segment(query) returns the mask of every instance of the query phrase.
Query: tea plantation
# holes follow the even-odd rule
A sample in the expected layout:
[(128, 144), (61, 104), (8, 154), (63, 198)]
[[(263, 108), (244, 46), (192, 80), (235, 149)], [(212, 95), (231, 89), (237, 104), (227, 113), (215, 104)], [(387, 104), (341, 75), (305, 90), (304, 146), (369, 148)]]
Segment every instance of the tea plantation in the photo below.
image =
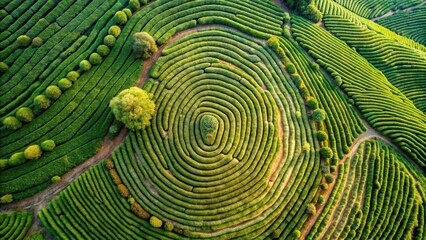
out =
[(103, 0), (3, 0), (0, 7), (0, 239), (348, 239), (426, 239), (426, 61), (426, 3), (420, 0), (391, 1), (387, 0), (302, 0)]

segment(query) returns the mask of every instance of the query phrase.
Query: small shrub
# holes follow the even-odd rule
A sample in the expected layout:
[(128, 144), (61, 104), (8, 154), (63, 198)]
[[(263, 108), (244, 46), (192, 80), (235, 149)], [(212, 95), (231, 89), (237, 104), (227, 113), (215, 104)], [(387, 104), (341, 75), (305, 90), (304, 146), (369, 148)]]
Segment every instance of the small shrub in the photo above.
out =
[(92, 66), (90, 62), (87, 60), (83, 60), (79, 63), (79, 67), (84, 71), (88, 71), (90, 70)]
[(132, 11), (136, 11), (140, 9), (140, 4), (139, 0), (130, 0), (129, 2), (129, 6)]
[(306, 142), (305, 142), (303, 146), (303, 151), (308, 152), (310, 151), (310, 144)]
[(36, 47), (41, 47), (39, 46), (43, 45), (43, 39), (39, 37), (34, 37), (36, 38), (32, 39), (32, 45)]
[(48, 98), (44, 95), (39, 95), (34, 98), (34, 105), (38, 107), (39, 108), (44, 109), (48, 109), (46, 108), (50, 107), (50, 103), (51, 103), (49, 99), (50, 98)]
[(310, 215), (315, 215), (316, 213), (316, 208), (314, 204), (312, 203), (311, 203), (307, 205), (306, 208), (306, 213), (308, 213)]
[(322, 109), (315, 109), (312, 113), (312, 117), (314, 121), (318, 122), (322, 121), (326, 119), (326, 112)]
[(328, 189), (328, 184), (324, 183), (321, 183), (320, 186), (321, 189), (325, 191), (326, 190)]
[(108, 35), (109, 34), (115, 37), (116, 39), (121, 33), (121, 28), (119, 26), (115, 25), (114, 25), (110, 27), (108, 31)]
[(128, 8), (126, 8), (122, 10), (126, 15), (128, 20), (129, 19), (132, 17), (132, 11)]
[(10, 159), (0, 159), (0, 170), (2, 170), (6, 168), (7, 168), (9, 160)]
[(320, 195), (318, 198), (318, 202), (317, 200), (318, 204), (323, 205), (325, 201), (325, 200), (324, 196)]
[(148, 212), (143, 209), (142, 206), (135, 201), (131, 205), (131, 211), (137, 216), (142, 219), (149, 220), (151, 216)]
[(132, 197), (129, 197), (127, 200), (129, 204), (133, 204), (135, 201), (136, 200)]
[(66, 78), (71, 81), (74, 82), (80, 77), (80, 74), (76, 71), (71, 71), (67, 74)]
[(57, 99), (61, 96), (62, 92), (60, 88), (58, 86), (54, 85), (51, 85), (46, 88), (45, 93), (48, 98), (52, 100), (56, 100)]
[(110, 52), (110, 50), (108, 46), (104, 45), (99, 45), (97, 48), (96, 52), (101, 56), (104, 57), (108, 56), (108, 55)]
[(121, 178), (120, 178), (118, 173), (115, 169), (111, 169), (110, 168), (109, 173), (115, 185), (117, 185), (122, 184)]
[(90, 63), (93, 65), (97, 65), (101, 64), (102, 60), (102, 58), (99, 54), (95, 52), (96, 53), (92, 53), (89, 58)]
[(344, 83), (343, 82), (340, 76), (336, 76), (335, 79), (338, 86), (340, 86)]
[(114, 169), (115, 168), (114, 163), (111, 159), (107, 159), (105, 162), (105, 165), (108, 170)]
[(121, 195), (125, 198), (127, 198), (130, 194), (129, 190), (127, 188), (124, 184), (121, 184), (117, 185), (118, 190)]
[(336, 172), (336, 165), (335, 167), (334, 165), (330, 167), (330, 172), (332, 173)]
[(17, 38), (17, 42), (20, 47), (25, 47), (29, 46), (31, 42), (31, 38), (29, 38), (29, 37), (25, 35), (22, 35)]
[(0, 199), (0, 203), (3, 204), (7, 204), (13, 202), (13, 195), (11, 194), (5, 194), (7, 195), (3, 195)]
[(59, 80), (58, 85), (61, 90), (64, 91), (68, 89), (72, 86), (72, 82), (66, 78), (63, 78)]
[(331, 174), (325, 174), (325, 181), (329, 184), (333, 183), (334, 179), (334, 176)]
[(293, 230), (292, 237), (295, 239), (299, 239), (301, 236), (301, 232), (299, 230), (295, 230), (294, 232)]
[(120, 132), (120, 131), (123, 126), (124, 125), (120, 122), (116, 121), (110, 126), (108, 133), (109, 138), (112, 139), (116, 137)]
[(300, 111), (296, 111), (295, 114), (295, 115), (297, 119), (301, 119), (302, 117), (302, 115)]
[(51, 178), (51, 182), (53, 183), (57, 183), (61, 181), (61, 177), (59, 176), (54, 176)]
[(30, 122), (34, 119), (34, 115), (32, 109), (27, 107), (23, 107), (19, 109), (18, 110), (15, 115), (16, 115), (17, 119), (22, 122)]
[(8, 162), (8, 165), (11, 166), (15, 166), (20, 165), (26, 162), (27, 159), (25, 158), (24, 153), (25, 152), (16, 152), (18, 153), (14, 153), (10, 158)]
[(150, 218), (150, 222), (149, 220), (151, 226), (157, 228), (161, 228), (161, 227), (163, 224), (162, 220), (161, 220), (155, 216), (151, 216)]
[(320, 150), (320, 154), (322, 158), (324, 158), (328, 159), (332, 157), (333, 156), (333, 152), (331, 148), (327, 147), (322, 147)]
[(330, 173), (329, 167), (327, 166), (322, 166), (321, 168), (321, 172), (324, 174)]
[(8, 116), (10, 117), (6, 117), (3, 121), (3, 124), (7, 129), (16, 130), (22, 127), (22, 124), (16, 117), (12, 116)]
[(310, 96), (312, 97), (308, 97), (307, 100), (307, 104), (310, 109), (314, 110), (318, 108), (319, 104), (317, 100), (314, 97)]
[(109, 47), (112, 48), (114, 45), (116, 41), (116, 38), (112, 35), (108, 35), (106, 36), (105, 37), (103, 43)]
[(164, 228), (165, 230), (169, 232), (173, 231), (174, 225), (172, 222), (168, 221), (166, 223), (165, 221)]
[(9, 66), (4, 62), (0, 62), (0, 72), (3, 73), (7, 72), (9, 70)]
[(267, 45), (268, 46), (272, 48), (275, 52), (277, 52), (279, 48), (279, 42), (278, 38), (274, 36), (274, 37), (269, 38), (266, 43)]
[(295, 73), (296, 74), (292, 74), (291, 77), (294, 82), (299, 89), (302, 85), (303, 84), (304, 86), (304, 83), (299, 74)]
[(344, 154), (348, 154), (350, 152), (350, 148), (348, 146), (344, 146), (342, 150)]
[(317, 131), (316, 134), (317, 139), (320, 141), (326, 141), (328, 138), (328, 136), (326, 132), (322, 131)]
[(115, 15), (115, 19), (118, 24), (123, 25), (126, 23), (128, 19), (127, 20), (127, 16), (125, 12), (121, 11), (117, 11)]
[(288, 26), (284, 26), (283, 31), (283, 36), (288, 39), (291, 39), (291, 34), (290, 27)]
[(52, 140), (46, 140), (42, 142), (41, 145), (40, 144), (42, 150), (45, 151), (53, 151), (53, 150), (56, 146), (55, 142)]
[(138, 32), (133, 35), (133, 52), (135, 53), (136, 57), (146, 59), (152, 56), (152, 54), (159, 50), (158, 49), (156, 43), (154, 39), (149, 33), (145, 32)]
[(39, 145), (32, 145), (30, 146), (29, 146), (25, 149), (24, 154), (25, 158), (29, 160), (35, 160), (39, 159), (42, 155), (42, 151)]
[(292, 74), (296, 73), (296, 71), (295, 67), (292, 63), (288, 63), (286, 66), (287, 69), (290, 74)]
[(284, 23), (288, 23), (286, 24), (290, 23), (291, 17), (289, 13), (287, 12), (285, 12), (283, 16)]

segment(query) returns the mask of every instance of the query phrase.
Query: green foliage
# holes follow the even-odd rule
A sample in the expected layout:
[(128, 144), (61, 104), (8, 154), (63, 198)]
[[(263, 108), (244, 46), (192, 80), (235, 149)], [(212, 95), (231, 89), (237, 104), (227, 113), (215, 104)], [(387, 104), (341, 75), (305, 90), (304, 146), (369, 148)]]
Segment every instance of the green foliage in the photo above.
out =
[(8, 165), (9, 159), (0, 159), (0, 170), (2, 170), (8, 167)]
[(12, 116), (8, 116), (10, 117), (6, 117), (3, 121), (3, 124), (7, 129), (16, 130), (22, 127), (22, 124), (16, 117)]
[(44, 95), (39, 95), (34, 98), (34, 105), (38, 107), (39, 108), (44, 109), (48, 109), (46, 108), (50, 107), (50, 103), (51, 103), (49, 99), (50, 98), (48, 98)]
[(14, 153), (10, 158), (8, 164), (10, 166), (15, 166), (20, 165), (25, 162), (26, 162), (27, 159), (25, 157), (24, 152), (16, 152), (18, 153)]
[(312, 112), (312, 119), (317, 122), (318, 122), (322, 121), (326, 119), (326, 112), (322, 109), (317, 109)]
[(88, 71), (90, 70), (92, 66), (91, 63), (87, 60), (83, 60), (79, 63), (79, 67), (84, 71)]
[(108, 31), (108, 35), (109, 34), (115, 37), (116, 39), (121, 33), (121, 28), (119, 26), (115, 25), (114, 25), (110, 27)]
[(40, 144), (42, 150), (45, 151), (52, 151), (56, 146), (55, 142), (52, 140), (46, 140), (42, 142), (41, 145)]
[(161, 228), (163, 224), (162, 220), (161, 220), (155, 216), (151, 216), (149, 221), (151, 226), (157, 228)]
[(32, 39), (32, 45), (36, 47), (41, 47), (39, 46), (43, 45), (43, 39), (39, 37), (34, 37), (36, 38)]
[(311, 203), (307, 205), (306, 208), (306, 213), (308, 213), (310, 215), (315, 215), (316, 213), (316, 208), (314, 204), (312, 203)]
[(68, 89), (72, 86), (72, 82), (70, 80), (66, 78), (63, 78), (59, 80), (58, 83), (59, 88), (63, 91), (67, 90)]
[(122, 11), (126, 14), (128, 20), (129, 19), (132, 17), (132, 11), (130, 9), (126, 8), (125, 7)]
[(32, 109), (27, 107), (23, 107), (19, 109), (18, 110), (15, 115), (18, 120), (22, 122), (30, 122), (34, 119), (34, 115)]
[(320, 154), (322, 158), (331, 158), (333, 156), (333, 152), (331, 148), (327, 147), (322, 147), (320, 150)]
[(108, 46), (104, 45), (99, 45), (97, 48), (96, 52), (101, 56), (104, 57), (108, 56), (108, 55), (110, 52), (110, 50)]
[(321, 189), (325, 191), (326, 190), (328, 189), (328, 184), (326, 183), (321, 183), (320, 186)]
[(71, 81), (74, 82), (80, 77), (80, 74), (76, 71), (71, 71), (68, 73), (67, 74), (66, 78)]
[(11, 194), (7, 194), (3, 196), (0, 199), (0, 204), (7, 204), (13, 202), (13, 195)]
[(130, 0), (129, 2), (129, 6), (132, 11), (136, 11), (140, 9), (140, 4), (139, 0)]
[(46, 88), (45, 93), (48, 98), (52, 100), (56, 100), (57, 99), (61, 96), (62, 92), (60, 88), (58, 86), (54, 85), (51, 85)]
[(329, 184), (331, 184), (334, 180), (334, 176), (331, 174), (325, 174), (325, 181)]
[(152, 54), (159, 50), (158, 49), (156, 43), (154, 39), (149, 33), (145, 32), (138, 32), (133, 35), (133, 52), (135, 53), (136, 57), (146, 59), (152, 56)]
[(128, 19), (126, 13), (122, 11), (117, 11), (115, 15), (115, 19), (118, 24), (123, 25), (126, 23)]
[(102, 59), (101, 55), (95, 52), (96, 53), (92, 53), (89, 58), (90, 63), (93, 65), (97, 65), (101, 64), (102, 60)]
[(318, 102), (315, 98), (311, 96), (312, 97), (308, 97), (306, 102), (309, 108), (313, 110), (317, 109), (319, 107), (319, 103)]
[(316, 23), (321, 21), (323, 16), (316, 6), (313, 0), (282, 0), (284, 3), (292, 9), (297, 11), (298, 12), (303, 16)]
[(31, 38), (29, 38), (29, 37), (25, 35), (22, 35), (17, 38), (17, 42), (20, 47), (26, 47), (30, 45), (31, 43)]
[(110, 127), (108, 131), (108, 135), (110, 139), (112, 139), (116, 137), (120, 132), (120, 131), (123, 126), (123, 124), (122, 123), (118, 121), (114, 121), (114, 122)]
[(104, 41), (103, 41), (105, 45), (106, 45), (111, 48), (113, 47), (116, 41), (116, 37), (112, 36), (114, 35), (108, 34), (110, 35), (105, 36)]
[(155, 112), (155, 103), (151, 100), (152, 96), (145, 91), (139, 88), (135, 87), (130, 88), (122, 91), (115, 97), (110, 101), (110, 106), (114, 115), (117, 120), (123, 123), (128, 129), (133, 130), (138, 130), (143, 129), (150, 124), (150, 121)]
[(269, 38), (266, 43), (267, 45), (268, 46), (272, 48), (275, 52), (277, 52), (279, 47), (279, 41), (277, 37), (276, 36), (272, 36), (274, 37)]
[(169, 232), (173, 231), (174, 227), (174, 224), (172, 222), (168, 221), (166, 223), (165, 221), (164, 228), (165, 230)]
[(200, 123), (201, 133), (204, 143), (208, 145), (212, 145), (213, 144), (216, 137), (218, 127), (219, 123), (217, 119), (214, 117), (210, 115), (204, 115), (201, 119)]
[(320, 141), (324, 141), (328, 140), (328, 136), (326, 132), (324, 131), (317, 131), (316, 134), (317, 139)]
[(292, 74), (296, 73), (296, 69), (294, 65), (291, 63), (287, 63), (286, 68), (289, 73)]
[(292, 234), (292, 237), (295, 239), (299, 239), (301, 236), (301, 232), (298, 230), (294, 230)]
[(4, 62), (0, 62), (0, 72), (3, 73), (7, 72), (9, 70), (9, 66)]
[(32, 233), (26, 240), (46, 240), (46, 238), (42, 232), (40, 231), (36, 231)]
[(323, 205), (325, 201), (324, 196), (320, 195), (318, 198), (318, 202), (317, 200), (318, 204)]
[(30, 145), (25, 149), (24, 154), (25, 158), (29, 160), (35, 160), (39, 159), (42, 155), (42, 151), (39, 145)]
[(54, 176), (51, 178), (51, 182), (53, 183), (57, 183), (61, 181), (61, 177), (59, 176)]

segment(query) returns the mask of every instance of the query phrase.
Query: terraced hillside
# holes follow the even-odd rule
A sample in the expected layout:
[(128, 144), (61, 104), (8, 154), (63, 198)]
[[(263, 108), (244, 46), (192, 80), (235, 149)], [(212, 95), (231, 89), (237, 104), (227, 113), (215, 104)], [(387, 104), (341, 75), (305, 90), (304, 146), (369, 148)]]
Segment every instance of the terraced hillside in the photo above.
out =
[[(8, 0), (0, 3), (0, 194), (0, 239), (424, 239), (426, 198), (426, 52), (419, 23), (404, 31), (390, 19), (412, 13), (420, 19), (423, 1), (342, 1), (320, 0), (312, 1), (228, 0), (84, 1)], [(132, 85), (142, 88), (156, 105), (149, 125), (141, 130), (126, 129), (109, 107), (111, 99)], [(144, 59), (138, 52), (136, 32), (154, 39), (144, 42)], [(132, 107), (125, 110), (132, 114), (145, 109)], [(123, 104), (134, 101), (127, 96)], [(147, 55), (148, 44), (153, 54)]]

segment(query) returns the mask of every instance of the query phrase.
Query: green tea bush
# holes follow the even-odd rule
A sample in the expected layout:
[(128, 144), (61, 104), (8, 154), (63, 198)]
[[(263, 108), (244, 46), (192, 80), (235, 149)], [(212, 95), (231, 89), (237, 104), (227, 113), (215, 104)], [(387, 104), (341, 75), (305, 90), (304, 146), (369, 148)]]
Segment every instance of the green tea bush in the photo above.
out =
[(126, 8), (122, 10), (126, 15), (128, 20), (129, 19), (132, 17), (132, 11), (128, 8)]
[(39, 37), (34, 37), (36, 38), (32, 39), (32, 45), (36, 47), (41, 47), (39, 46), (43, 45), (43, 39)]
[(146, 59), (152, 56), (152, 54), (156, 52), (158, 49), (156, 43), (154, 39), (149, 33), (145, 32), (138, 32), (133, 35), (133, 52), (135, 53), (136, 57)]
[(116, 39), (113, 35), (109, 34), (110, 35), (105, 36), (103, 43), (109, 47), (112, 48), (114, 45), (116, 41)]
[(161, 227), (163, 224), (162, 220), (161, 220), (155, 216), (151, 216), (149, 221), (152, 227), (158, 228), (162, 228)]
[(97, 65), (101, 64), (102, 60), (102, 59), (101, 55), (95, 52), (96, 53), (92, 53), (89, 58), (90, 63), (93, 65)]
[(315, 215), (316, 213), (316, 208), (314, 204), (312, 203), (311, 203), (307, 205), (306, 208), (306, 213), (308, 213), (310, 215)]
[(331, 148), (327, 147), (322, 147), (320, 150), (320, 154), (322, 158), (331, 158), (333, 156), (333, 152)]
[(65, 78), (63, 78), (59, 80), (58, 83), (59, 88), (63, 91), (64, 91), (70, 88), (71, 86), (72, 88), (72, 83), (69, 79)]
[(18, 120), (22, 122), (30, 122), (34, 119), (34, 115), (32, 109), (27, 107), (23, 107), (19, 109), (18, 110), (15, 115)]
[(104, 57), (108, 56), (108, 55), (110, 52), (110, 50), (108, 46), (104, 45), (99, 45), (97, 48), (96, 52), (101, 56)]
[(53, 183), (57, 183), (61, 181), (61, 177), (59, 176), (54, 176), (51, 178), (51, 182)]
[(328, 140), (328, 136), (326, 132), (322, 131), (317, 131), (316, 134), (317, 139), (320, 141), (324, 141)]
[(6, 117), (3, 121), (3, 124), (7, 129), (16, 130), (22, 127), (22, 124), (16, 117), (12, 116), (8, 116), (10, 117)]
[(25, 149), (24, 154), (25, 158), (29, 160), (35, 160), (39, 159), (42, 155), (42, 151), (39, 145), (32, 145), (30, 146), (29, 146)]
[(88, 71), (90, 70), (92, 66), (90, 62), (87, 60), (83, 60), (79, 63), (79, 67), (84, 71)]
[(334, 180), (334, 176), (331, 174), (326, 174), (325, 177), (325, 181), (329, 184), (331, 184)]
[(116, 39), (121, 33), (121, 28), (119, 26), (115, 25), (114, 25), (110, 27), (108, 31), (108, 35), (109, 34), (115, 37)]
[(71, 81), (74, 82), (80, 77), (80, 74), (76, 71), (71, 71), (67, 74), (66, 78)]
[(51, 85), (46, 88), (45, 93), (48, 98), (52, 100), (56, 100), (57, 99), (61, 96), (62, 92), (60, 88), (58, 86), (54, 85)]
[(53, 151), (53, 150), (56, 146), (55, 142), (52, 140), (46, 140), (42, 142), (41, 145), (40, 144), (42, 150), (45, 151)]
[(7, 194), (3, 196), (0, 199), (0, 204), (7, 204), (13, 202), (13, 195), (11, 194)]
[(34, 98), (34, 105), (39, 108), (44, 109), (48, 109), (46, 108), (50, 107), (51, 102), (50, 102), (49, 98), (44, 95), (39, 95)]
[(130, 0), (129, 2), (129, 6), (132, 11), (136, 11), (140, 9), (140, 4), (139, 0)]
[(322, 121), (326, 119), (326, 112), (322, 109), (317, 109), (312, 112), (312, 117), (314, 121), (318, 122)]
[(17, 38), (17, 42), (20, 47), (25, 47), (29, 46), (31, 42), (31, 38), (29, 38), (29, 37), (25, 35), (22, 35)]
[(6, 168), (7, 168), (9, 160), (10, 159), (0, 159), (0, 170), (2, 170)]
[(319, 107), (319, 103), (318, 102), (315, 98), (311, 96), (312, 97), (308, 97), (306, 102), (309, 108), (313, 110), (317, 109)]
[(173, 231), (174, 225), (172, 222), (168, 221), (166, 223), (165, 221), (164, 228), (165, 230), (169, 232)]
[(126, 13), (122, 11), (117, 11), (115, 15), (115, 19), (118, 24), (122, 25), (126, 24), (126, 23), (128, 19)]
[(4, 62), (0, 62), (0, 72), (3, 73), (7, 72), (9, 70), (9, 66)]
[(8, 164), (10, 166), (15, 166), (20, 165), (26, 162), (27, 159), (25, 157), (24, 152), (16, 152), (18, 153), (14, 153), (9, 159)]

